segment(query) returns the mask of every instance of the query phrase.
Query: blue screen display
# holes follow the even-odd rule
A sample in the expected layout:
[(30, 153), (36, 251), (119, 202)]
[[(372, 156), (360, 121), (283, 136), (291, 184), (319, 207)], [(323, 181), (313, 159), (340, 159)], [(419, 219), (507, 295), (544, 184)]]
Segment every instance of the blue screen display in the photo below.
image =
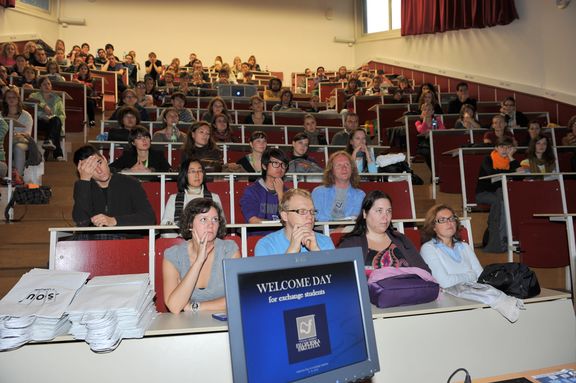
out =
[(247, 373), (249, 383), (268, 382), (292, 382), (366, 360), (368, 358), (355, 266), (352, 261), (332, 264), (244, 274), (240, 275), (238, 280)]

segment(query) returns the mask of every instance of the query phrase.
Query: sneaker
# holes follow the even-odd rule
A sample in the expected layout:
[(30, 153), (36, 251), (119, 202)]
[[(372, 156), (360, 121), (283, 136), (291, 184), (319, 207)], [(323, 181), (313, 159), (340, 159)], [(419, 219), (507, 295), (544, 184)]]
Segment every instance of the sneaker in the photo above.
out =
[(89, 122), (89, 127), (91, 128), (95, 127), (96, 124), (95, 121), (94, 122), (93, 120)]
[(63, 156), (58, 156), (57, 155), (56, 160), (60, 162), (64, 162), (65, 160)]
[(56, 147), (53, 143), (52, 140), (45, 140), (42, 145), (42, 148), (52, 150), (56, 149)]

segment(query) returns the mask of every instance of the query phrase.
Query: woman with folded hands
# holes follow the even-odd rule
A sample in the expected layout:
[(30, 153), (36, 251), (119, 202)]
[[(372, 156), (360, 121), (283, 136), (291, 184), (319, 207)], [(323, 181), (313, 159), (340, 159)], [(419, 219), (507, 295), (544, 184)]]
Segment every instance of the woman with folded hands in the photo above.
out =
[(361, 211), (357, 218), (353, 230), (345, 235), (339, 243), (338, 248), (362, 247), (366, 268), (375, 269), (385, 267), (418, 267), (430, 272), (427, 265), (412, 242), (404, 235), (395, 230), (391, 224), (392, 220), (392, 200), (384, 191), (374, 190), (367, 194), (362, 202)]
[(239, 248), (233, 240), (223, 240), (226, 232), (226, 223), (221, 207), (212, 200), (200, 198), (192, 200), (185, 208), (179, 226), (181, 235), (186, 241), (168, 248), (164, 253), (163, 268), (162, 266), (164, 302), (171, 313), (179, 313), (183, 311), (224, 310), (226, 306), (222, 266), (222, 260), (232, 258), (240, 258)]
[(421, 255), (430, 268), (434, 277), (443, 289), (465, 282), (476, 282), (483, 269), (470, 245), (462, 241), (460, 236), (461, 224), (453, 208), (446, 205), (435, 205), (427, 211), (423, 228), (424, 244), (421, 249)]

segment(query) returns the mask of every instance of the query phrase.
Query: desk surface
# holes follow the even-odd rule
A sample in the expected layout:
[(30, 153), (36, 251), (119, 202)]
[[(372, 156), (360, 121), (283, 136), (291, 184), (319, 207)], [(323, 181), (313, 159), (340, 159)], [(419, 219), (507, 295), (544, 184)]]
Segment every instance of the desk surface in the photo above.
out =
[(487, 378), (477, 379), (473, 379), (473, 383), (483, 383), (498, 382), (504, 380), (523, 377), (527, 379), (531, 382), (538, 383), (537, 380), (532, 378), (532, 376), (555, 372), (559, 371), (563, 369), (576, 369), (576, 363), (567, 364), (559, 365), (547, 368), (533, 370), (517, 373), (513, 373)]

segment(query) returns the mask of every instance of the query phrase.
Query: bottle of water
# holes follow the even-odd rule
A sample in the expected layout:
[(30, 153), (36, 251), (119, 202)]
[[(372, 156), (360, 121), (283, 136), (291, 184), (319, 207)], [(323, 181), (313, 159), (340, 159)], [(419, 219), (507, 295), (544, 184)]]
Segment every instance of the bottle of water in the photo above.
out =
[(172, 128), (171, 141), (173, 142), (177, 142), (178, 140), (178, 134), (177, 136), (178, 129), (175, 123), (172, 124)]

